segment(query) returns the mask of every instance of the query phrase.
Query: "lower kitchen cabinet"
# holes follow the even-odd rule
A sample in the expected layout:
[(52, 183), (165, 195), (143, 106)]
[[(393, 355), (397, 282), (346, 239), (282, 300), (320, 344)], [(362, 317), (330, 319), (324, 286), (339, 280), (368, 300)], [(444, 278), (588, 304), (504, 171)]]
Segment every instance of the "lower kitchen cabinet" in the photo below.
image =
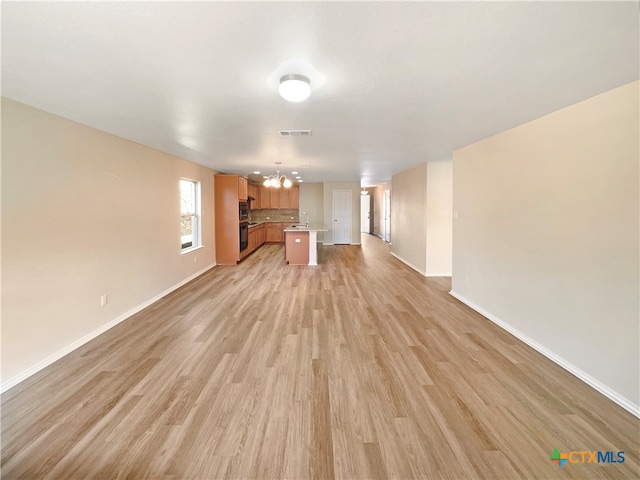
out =
[(244, 256), (248, 255), (257, 249), (265, 243), (266, 235), (266, 231), (265, 224), (261, 224), (250, 228), (248, 234), (248, 245), (247, 249), (243, 252)]
[(277, 222), (270, 222), (265, 224), (266, 226), (266, 243), (284, 243), (284, 230), (289, 223)]

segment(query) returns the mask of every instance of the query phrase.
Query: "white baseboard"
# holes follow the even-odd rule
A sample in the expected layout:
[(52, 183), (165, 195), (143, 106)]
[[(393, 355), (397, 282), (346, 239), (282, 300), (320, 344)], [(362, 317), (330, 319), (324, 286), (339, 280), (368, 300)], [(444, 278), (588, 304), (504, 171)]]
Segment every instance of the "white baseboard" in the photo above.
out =
[(212, 264), (172, 286), (168, 289), (148, 300), (103, 325), (97, 329), (51, 355), (45, 358), (36, 364), (5, 382), (3, 382), (0, 388), (0, 393), (3, 393), (68, 354), (137, 313), (141, 311), (172, 292), (216, 266), (216, 264)]
[(396, 254), (392, 252), (390, 252), (392, 256), (393, 256), (408, 266), (424, 276), (426, 276), (426, 272), (424, 271), (402, 258)]
[[(329, 243), (322, 242), (323, 246), (327, 246), (342, 245), (361, 245), (361, 243), (357, 243), (339, 244), (334, 244), (333, 242)], [(318, 243), (320, 243), (319, 241)]]
[(425, 276), (428, 277), (450, 277), (452, 276), (452, 272), (448, 271), (450, 272), (441, 272), (433, 273), (431, 272), (426, 274)]
[(640, 405), (635, 404), (585, 372), (527, 336), (499, 318), (488, 312), (454, 291), (452, 289), (449, 294), (485, 317), (534, 349), (578, 378), (586, 383), (635, 416), (640, 418)]

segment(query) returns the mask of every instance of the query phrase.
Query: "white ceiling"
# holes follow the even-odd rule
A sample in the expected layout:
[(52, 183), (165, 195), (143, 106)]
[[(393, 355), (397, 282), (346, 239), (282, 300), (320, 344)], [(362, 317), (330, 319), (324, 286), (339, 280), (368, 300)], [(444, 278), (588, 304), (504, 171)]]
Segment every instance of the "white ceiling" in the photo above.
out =
[[(221, 171), (248, 174), (255, 170), (273, 174), (275, 161), (283, 162), (282, 171), (300, 170), (305, 181), (361, 181), (364, 187), (389, 181), (393, 174), (427, 161), (448, 161), (456, 149), (639, 78), (639, 2), (463, 2), (165, 2), (2, 2), (2, 95)], [(278, 77), (286, 73), (304, 73), (312, 79), (312, 95), (305, 103), (290, 104), (277, 95)], [(278, 129), (312, 129), (311, 138), (279, 138)]]

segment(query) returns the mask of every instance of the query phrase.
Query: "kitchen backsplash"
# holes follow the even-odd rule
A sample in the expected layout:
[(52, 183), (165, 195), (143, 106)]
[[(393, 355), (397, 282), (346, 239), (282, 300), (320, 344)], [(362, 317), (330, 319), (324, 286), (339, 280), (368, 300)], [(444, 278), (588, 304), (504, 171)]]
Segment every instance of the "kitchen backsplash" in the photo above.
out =
[(265, 221), (288, 222), (296, 223), (299, 222), (299, 209), (260, 209), (258, 210), (250, 210), (249, 215), (249, 219), (252, 221)]

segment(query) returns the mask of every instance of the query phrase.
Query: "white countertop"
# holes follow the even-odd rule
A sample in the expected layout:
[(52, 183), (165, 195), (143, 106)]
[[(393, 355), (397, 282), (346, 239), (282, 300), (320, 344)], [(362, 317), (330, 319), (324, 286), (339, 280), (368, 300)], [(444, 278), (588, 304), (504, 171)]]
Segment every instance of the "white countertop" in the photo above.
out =
[[(293, 223), (284, 229), (284, 232), (324, 232), (329, 230), (323, 225), (309, 225), (308, 227), (301, 224)], [(302, 226), (296, 226), (300, 225)]]

